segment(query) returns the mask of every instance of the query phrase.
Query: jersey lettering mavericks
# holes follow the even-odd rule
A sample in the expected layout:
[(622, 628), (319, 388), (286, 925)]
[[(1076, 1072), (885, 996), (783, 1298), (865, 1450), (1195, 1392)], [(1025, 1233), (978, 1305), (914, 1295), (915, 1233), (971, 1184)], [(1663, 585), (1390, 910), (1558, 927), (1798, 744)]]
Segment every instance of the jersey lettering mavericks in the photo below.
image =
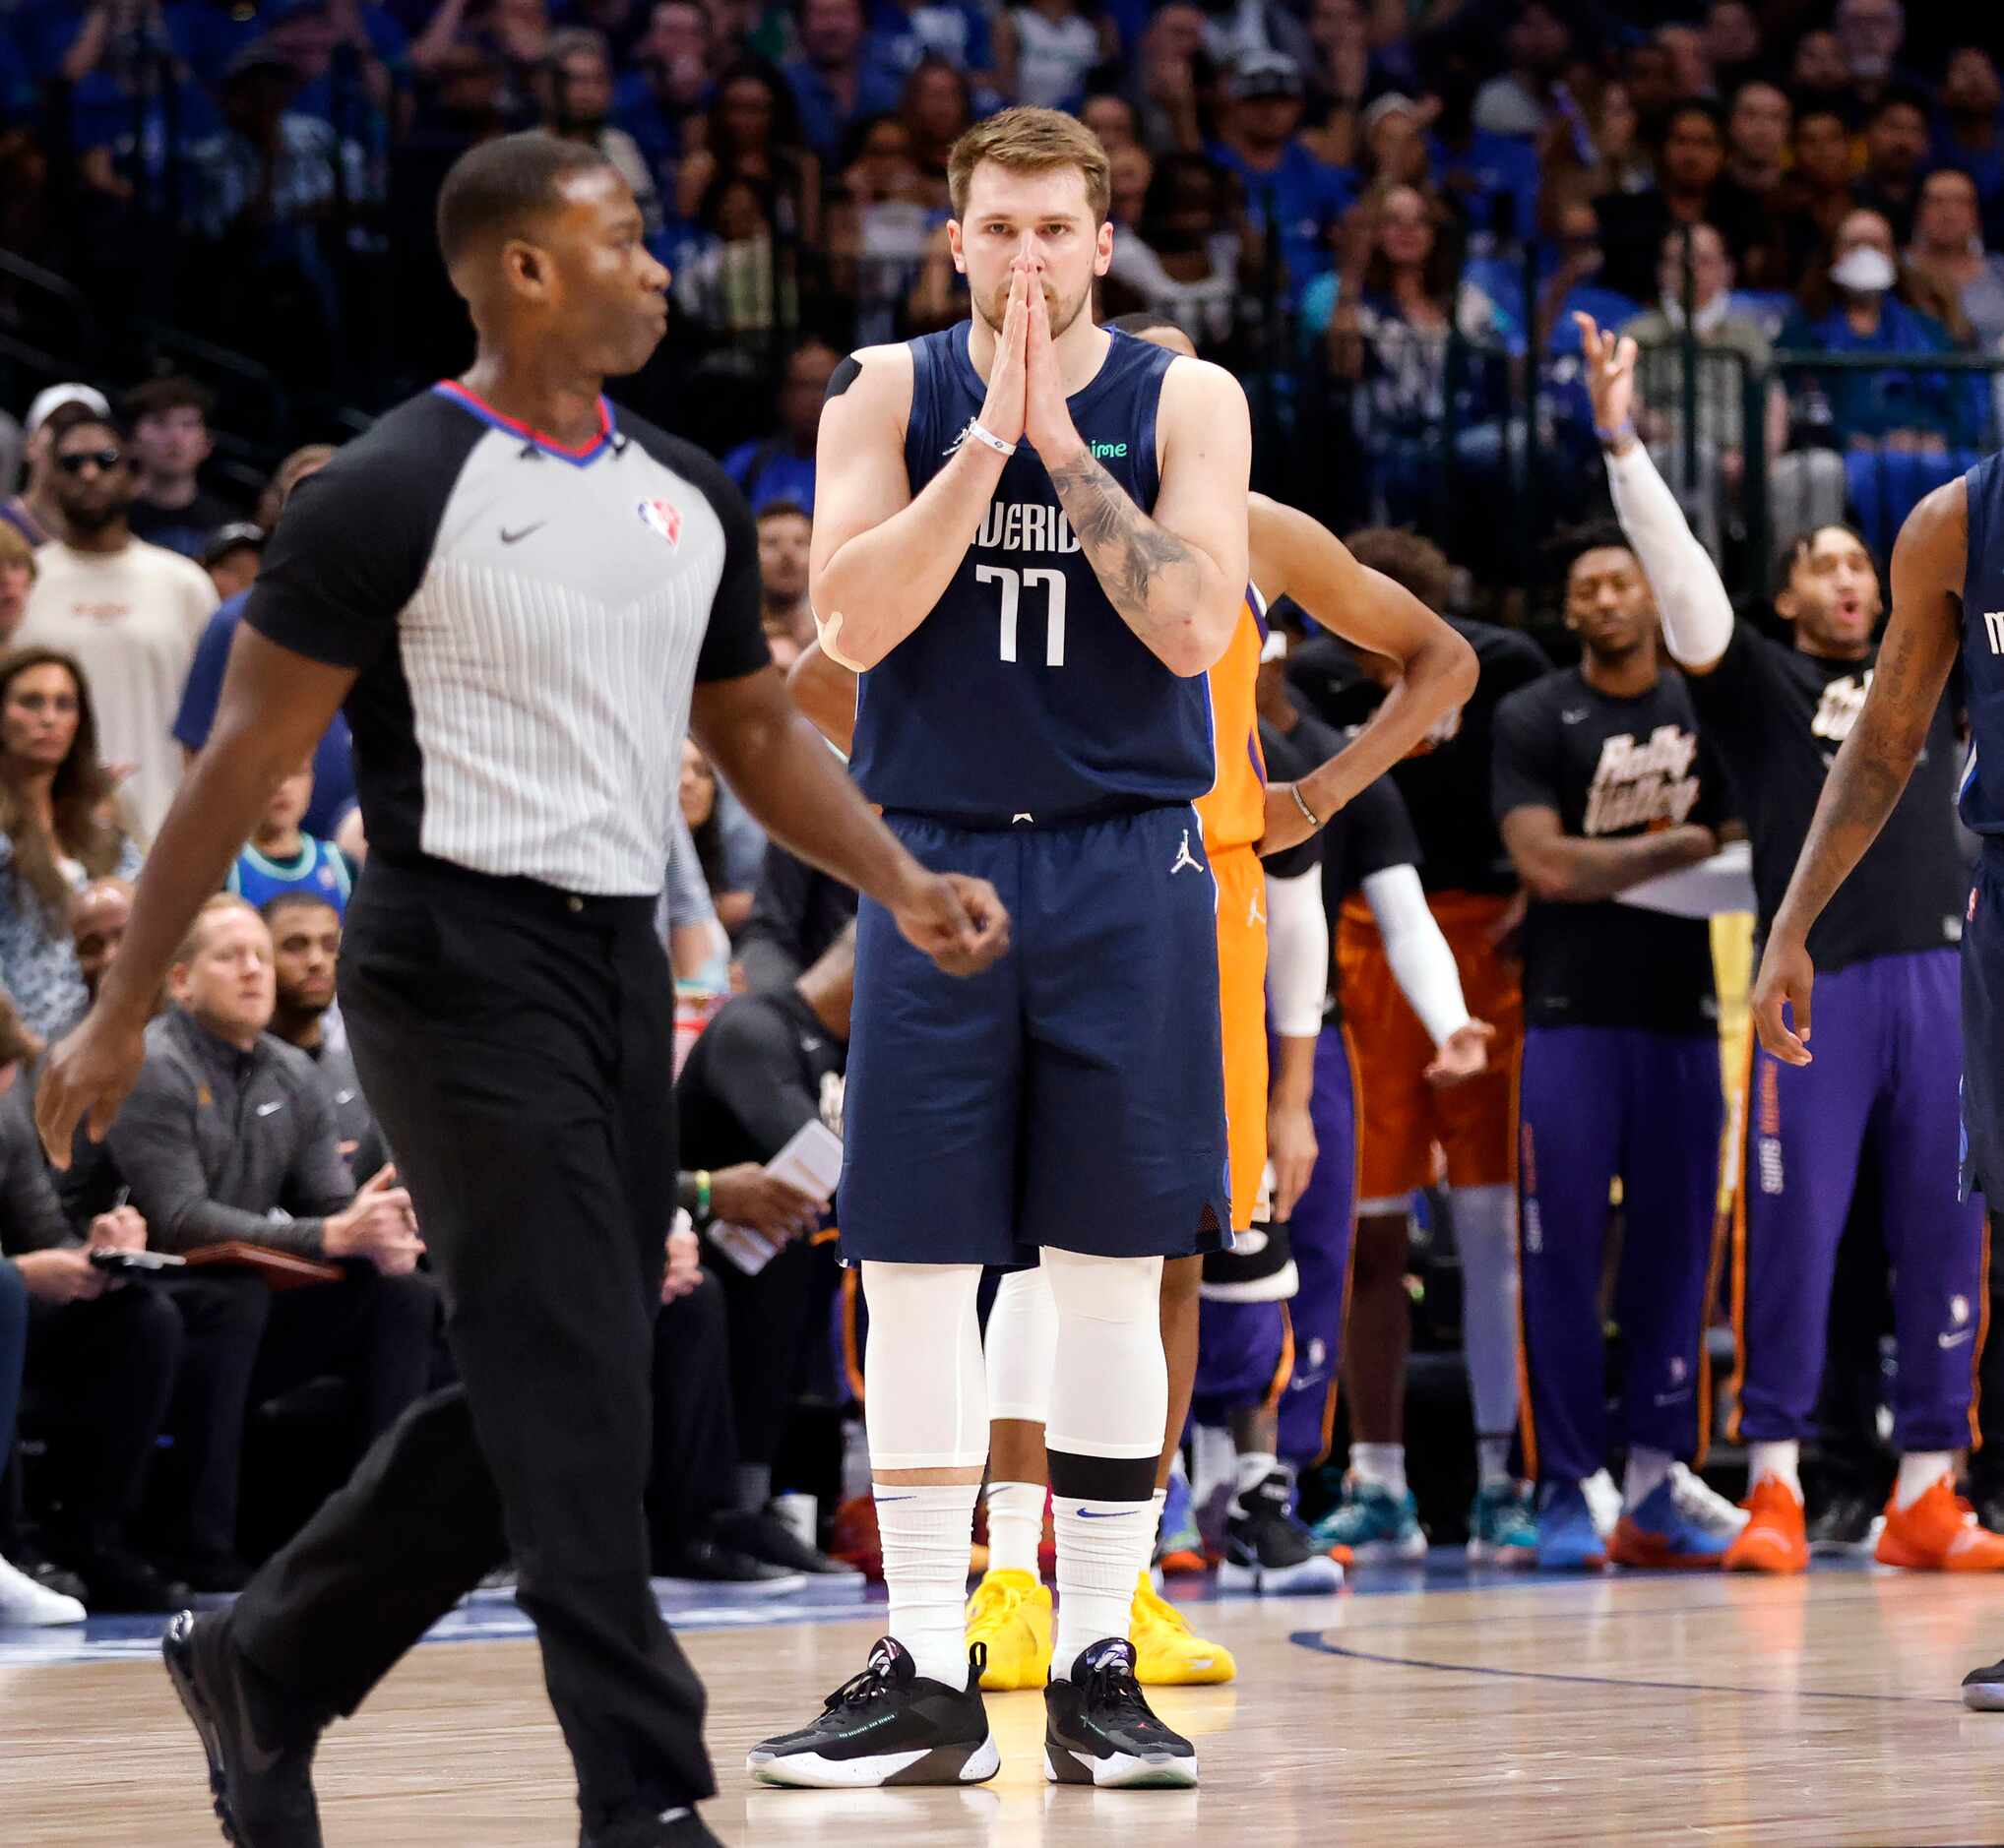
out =
[[(889, 811), (927, 815), (973, 828), (1057, 823), (1197, 800), (1214, 786), (1216, 764), (1208, 678), (1172, 674), (1132, 632), (1105, 594), (1034, 449), (1025, 441), (1008, 461), (979, 530), (935, 608), (885, 659), (859, 677), (852, 770), (866, 795)], [(1174, 356), (1150, 342), (1110, 330), (1108, 350), (1096, 376), (1067, 400), (1075, 424), (1099, 463), (1146, 514), (1158, 493), (1157, 418), (1161, 383)], [(914, 372), (905, 456), (913, 496), (951, 460), (986, 396), (969, 353), (970, 323), (908, 342)]]

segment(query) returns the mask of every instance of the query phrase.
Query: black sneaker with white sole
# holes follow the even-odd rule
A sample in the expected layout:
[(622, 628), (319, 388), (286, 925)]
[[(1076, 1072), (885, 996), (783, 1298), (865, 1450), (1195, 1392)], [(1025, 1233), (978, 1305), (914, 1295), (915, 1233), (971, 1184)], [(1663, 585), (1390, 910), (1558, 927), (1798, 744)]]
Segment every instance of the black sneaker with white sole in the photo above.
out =
[(765, 1741), (748, 1754), (747, 1771), (760, 1782), (781, 1786), (830, 1789), (978, 1783), (995, 1776), (1000, 1762), (978, 1689), (986, 1651), (978, 1644), (970, 1653), (970, 1676), (964, 1689), (917, 1675), (911, 1656), (891, 1637), (874, 1644), (866, 1668), (828, 1696), (821, 1714), (805, 1728)]
[(727, 1547), (789, 1573), (860, 1580), (863, 1574), (855, 1568), (827, 1555), (805, 1541), (768, 1505), (763, 1509), (720, 1515), (714, 1523), (717, 1537)]
[(208, 1758), (214, 1808), (226, 1840), (240, 1848), (324, 1848), (311, 1775), (311, 1764), (321, 1726), (307, 1716), (288, 1710), (279, 1695), (237, 1652), (228, 1638), (226, 1615), (183, 1612), (172, 1620), (162, 1640), (162, 1656), (173, 1687), (196, 1729)]
[(2004, 1712), (2004, 1659), (1987, 1666), (1972, 1671), (1962, 1682), (1962, 1696), (1965, 1705), (1972, 1710), (1989, 1712)]
[(1197, 1756), (1190, 1743), (1163, 1724), (1150, 1709), (1136, 1677), (1134, 1652), (1126, 1637), (1110, 1637), (1091, 1645), (1077, 1657), (1070, 1680), (1051, 1679), (1046, 1685), (1045, 1775), (1049, 1781), (1111, 1788), (1188, 1788), (1198, 1783)]
[(1340, 1591), (1344, 1581), (1343, 1566), (1313, 1544), (1307, 1530), (1292, 1516), (1292, 1484), (1287, 1471), (1276, 1468), (1255, 1487), (1236, 1497), (1228, 1509), (1223, 1556), (1219, 1569), (1218, 1588), (1271, 1594), (1311, 1595)]

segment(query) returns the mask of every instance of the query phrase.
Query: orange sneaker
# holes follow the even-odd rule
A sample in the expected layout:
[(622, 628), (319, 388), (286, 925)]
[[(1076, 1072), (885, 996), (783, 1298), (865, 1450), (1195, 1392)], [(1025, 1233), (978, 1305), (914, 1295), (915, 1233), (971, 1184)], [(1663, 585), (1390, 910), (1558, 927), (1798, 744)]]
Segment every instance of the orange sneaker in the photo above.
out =
[(2004, 1538), (1980, 1526), (1971, 1506), (1955, 1494), (1951, 1476), (1944, 1472), (1911, 1506), (1899, 1510), (1890, 1500), (1885, 1510), (1885, 1525), (1874, 1552), (1878, 1563), (1912, 1570), (1963, 1572), (2004, 1571)]
[(1809, 1559), (1803, 1503), (1781, 1479), (1765, 1473), (1754, 1485), (1744, 1505), (1750, 1516), (1746, 1526), (1723, 1555), (1722, 1566), (1725, 1571), (1750, 1571), (1782, 1574), (1805, 1572)]

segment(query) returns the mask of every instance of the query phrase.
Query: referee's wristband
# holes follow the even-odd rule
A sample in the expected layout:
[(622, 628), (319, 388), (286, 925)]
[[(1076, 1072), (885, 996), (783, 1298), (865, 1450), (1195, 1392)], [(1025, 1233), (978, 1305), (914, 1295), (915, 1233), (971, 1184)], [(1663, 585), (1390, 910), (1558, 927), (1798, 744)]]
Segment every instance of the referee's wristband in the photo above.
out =
[(1636, 435), (1635, 425), (1630, 420), (1611, 432), (1596, 424), (1595, 429), (1596, 437), (1604, 449), (1612, 449), (1624, 440), (1633, 439)]
[(984, 427), (977, 418), (971, 418), (963, 431), (963, 439), (971, 437), (1006, 458), (1016, 454), (1017, 445), (1002, 439)]

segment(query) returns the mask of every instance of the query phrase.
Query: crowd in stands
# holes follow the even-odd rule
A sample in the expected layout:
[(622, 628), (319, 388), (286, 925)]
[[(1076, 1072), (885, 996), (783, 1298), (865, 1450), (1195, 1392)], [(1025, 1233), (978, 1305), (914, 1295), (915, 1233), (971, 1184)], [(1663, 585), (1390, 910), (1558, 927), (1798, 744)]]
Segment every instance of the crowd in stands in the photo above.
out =
[[(1882, 538), (1918, 494), (1995, 433), (1989, 376), (1913, 364), (1925, 353), (1999, 353), (2004, 314), (2004, 86), (1983, 23), (1895, 0), (16, 0), (0, 10), (0, 245), (70, 277), (114, 320), (126, 301), (273, 364), (292, 389), (374, 410), (463, 360), (466, 330), (433, 257), (429, 204), (449, 160), (479, 138), (534, 123), (600, 147), (635, 186), (656, 251), (675, 272), (676, 341), (635, 394), (730, 462), (753, 497), (812, 504), (812, 406), (840, 351), (948, 324), (966, 307), (946, 246), (945, 152), (972, 118), (1015, 99), (1076, 108), (1111, 151), (1117, 248), (1102, 309), (1169, 314), (1210, 353), (1261, 372), (1262, 465), (1278, 478), (1310, 445), (1341, 458), (1346, 517), (1415, 523), (1458, 541), (1457, 509), (1536, 473), (1528, 445), (1591, 454), (1571, 313), (1582, 308), (1667, 350), (1693, 339), (1709, 356), (1696, 425), (1682, 428), (1668, 394), (1654, 443), (1684, 451), (1680, 481), (1707, 533), (1786, 532), (1850, 503)], [(190, 553), (234, 522), (195, 486), (201, 409), (157, 392), (129, 407), (145, 479), (131, 530)], [(0, 318), (33, 319), (19, 278), (0, 276)], [(1843, 369), (1771, 368), (1775, 350), (1839, 356)], [(1771, 482), (1775, 510), (1747, 508), (1748, 479)], [(1774, 385), (1749, 410), (1744, 377)], [(1858, 371), (1860, 354), (1909, 361)], [(1578, 511), (1560, 494), (1545, 524)]]
[[(946, 246), (946, 151), (973, 118), (1015, 99), (1076, 109), (1112, 154), (1115, 253), (1098, 311), (1159, 313), (1247, 377), (1288, 497), (1433, 533), (1461, 566), (1460, 602), (1522, 620), (1498, 565), (1497, 502), (1545, 444), (1553, 518), (1599, 498), (1598, 447), (1569, 360), (1582, 311), (1639, 340), (1648, 442), (1714, 553), (1852, 515), (1879, 548), (1908, 507), (1998, 437), (1991, 374), (1933, 360), (2004, 353), (2004, 91), (1981, 20), (1894, 0), (0, 0), (0, 249), (69, 276), (109, 325), (166, 292), (187, 329), (250, 352), (309, 399), (365, 323), (390, 331), (340, 394), (368, 411), (465, 359), (465, 328), (433, 256), (429, 205), (449, 161), (479, 139), (531, 123), (597, 145), (630, 181), (674, 282), (671, 353), (632, 393), (720, 453), (756, 512), (769, 642), (783, 668), (814, 639), (806, 591), (820, 404), (843, 352), (951, 324), (967, 306)], [(260, 495), (217, 468), (218, 398), (195, 378), (60, 384), (0, 407), (0, 1619), (172, 1608), (190, 1591), (228, 1591), (371, 1436), (451, 1372), (420, 1225), (347, 1061), (333, 990), (344, 905), (366, 851), (343, 721), (284, 783), (177, 958), (137, 1089), (109, 1139), (50, 1170), (30, 1127), (35, 1058), (78, 1019), (123, 930), (142, 854), (214, 722), (230, 642), (283, 499), (334, 453), (320, 441), (284, 453)], [(657, 1561), (665, 1571), (754, 1582), (842, 1570), (797, 1495), (831, 1512), (844, 1491), (843, 1290), (820, 1199), (764, 1172), (804, 1124), (839, 1130), (855, 895), (774, 846), (691, 743), (663, 913), (692, 1046), (678, 1100), (687, 1224), (671, 1237), (658, 1352)], [(260, 1430), (305, 1427), (329, 1460), (313, 1482), (276, 1485), (248, 1468)], [(157, 1275), (107, 1268), (94, 1250), (185, 1259)], [(28, 314), (21, 277), (0, 264), (0, 331)]]

